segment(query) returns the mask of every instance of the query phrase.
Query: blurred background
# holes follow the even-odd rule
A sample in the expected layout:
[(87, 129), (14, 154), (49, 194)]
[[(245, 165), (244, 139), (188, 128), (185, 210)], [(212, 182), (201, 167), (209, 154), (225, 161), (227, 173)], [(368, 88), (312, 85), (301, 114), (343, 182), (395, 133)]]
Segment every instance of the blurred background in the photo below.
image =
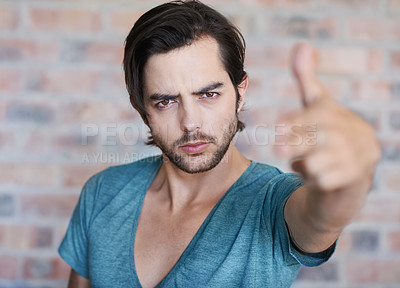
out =
[[(56, 250), (63, 236), (83, 184), (93, 174), (109, 166), (128, 162), (159, 153), (157, 149), (144, 146), (143, 142), (147, 137), (147, 130), (137, 113), (131, 108), (123, 79), (122, 63), (124, 39), (135, 21), (143, 12), (164, 1), (120, 0), (0, 0), (0, 287), (66, 287), (69, 268), (59, 257)], [(384, 152), (373, 188), (363, 209), (341, 236), (336, 253), (330, 262), (318, 268), (302, 269), (293, 287), (302, 288), (400, 287), (400, 0), (206, 0), (230, 19), (242, 30), (247, 42), (246, 69), (251, 79), (246, 108), (240, 117), (248, 126), (236, 139), (237, 146), (250, 159), (278, 166), (288, 172), (290, 165), (275, 158), (271, 149), (274, 138), (274, 121), (279, 114), (301, 107), (299, 95), (288, 66), (290, 51), (294, 43), (305, 40), (315, 45), (320, 54), (318, 73), (333, 97), (360, 115), (373, 125)]]

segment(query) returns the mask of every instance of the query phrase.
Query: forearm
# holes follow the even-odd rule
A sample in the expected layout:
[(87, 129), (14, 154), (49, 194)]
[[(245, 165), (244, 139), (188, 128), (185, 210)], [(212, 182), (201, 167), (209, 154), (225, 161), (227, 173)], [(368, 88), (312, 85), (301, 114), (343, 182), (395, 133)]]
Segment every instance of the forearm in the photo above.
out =
[(305, 214), (308, 221), (313, 229), (323, 232), (330, 232), (341, 231), (352, 220), (355, 215), (362, 207), (371, 185), (372, 177), (367, 177), (370, 178), (360, 182), (352, 185), (352, 186), (328, 192), (318, 191), (313, 190), (312, 187), (307, 191), (303, 213)]
[(369, 191), (372, 180), (372, 176), (350, 187), (349, 187), (330, 192), (314, 190), (308, 185), (303, 186), (294, 192), (287, 202), (285, 208), (285, 217), (293, 241), (298, 245), (300, 249), (306, 252), (313, 253), (319, 252), (324, 250), (331, 246), (336, 240), (343, 229), (351, 221), (354, 216), (361, 208)]

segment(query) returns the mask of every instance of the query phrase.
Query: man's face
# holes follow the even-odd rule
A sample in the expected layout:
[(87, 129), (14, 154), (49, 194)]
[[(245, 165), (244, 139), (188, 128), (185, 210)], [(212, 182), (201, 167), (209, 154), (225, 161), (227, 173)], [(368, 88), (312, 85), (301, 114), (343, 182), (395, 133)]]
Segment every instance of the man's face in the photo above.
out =
[[(163, 54), (157, 54), (150, 57), (144, 69), (144, 93), (146, 109), (150, 128), (155, 143), (176, 167), (188, 173), (196, 173), (208, 171), (216, 166), (222, 159), (229, 148), (237, 127), (236, 94), (234, 87), (220, 59), (218, 43), (212, 38), (205, 37), (198, 40), (192, 44)], [(240, 95), (245, 91), (239, 90)]]

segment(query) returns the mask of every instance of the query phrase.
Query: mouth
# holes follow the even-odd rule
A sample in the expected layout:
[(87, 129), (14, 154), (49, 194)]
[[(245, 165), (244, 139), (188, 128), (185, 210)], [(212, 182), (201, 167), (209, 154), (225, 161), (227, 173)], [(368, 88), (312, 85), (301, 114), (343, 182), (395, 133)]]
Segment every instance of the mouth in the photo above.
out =
[(203, 142), (195, 142), (185, 143), (185, 144), (180, 146), (179, 148), (189, 154), (198, 154), (202, 152), (207, 149), (207, 148), (211, 143), (201, 141)]

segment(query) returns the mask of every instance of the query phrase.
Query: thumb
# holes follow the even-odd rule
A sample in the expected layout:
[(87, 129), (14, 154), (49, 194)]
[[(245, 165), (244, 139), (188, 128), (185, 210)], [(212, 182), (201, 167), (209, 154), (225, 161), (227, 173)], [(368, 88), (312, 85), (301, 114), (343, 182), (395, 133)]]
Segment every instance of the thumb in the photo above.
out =
[(316, 51), (310, 44), (306, 43), (300, 43), (295, 46), (293, 50), (292, 55), (291, 64), (293, 73), (298, 83), (304, 107), (308, 106), (308, 105), (322, 97), (324, 97), (326, 94), (325, 90), (318, 80), (315, 74), (315, 70), (317, 63), (318, 59), (318, 55)]

